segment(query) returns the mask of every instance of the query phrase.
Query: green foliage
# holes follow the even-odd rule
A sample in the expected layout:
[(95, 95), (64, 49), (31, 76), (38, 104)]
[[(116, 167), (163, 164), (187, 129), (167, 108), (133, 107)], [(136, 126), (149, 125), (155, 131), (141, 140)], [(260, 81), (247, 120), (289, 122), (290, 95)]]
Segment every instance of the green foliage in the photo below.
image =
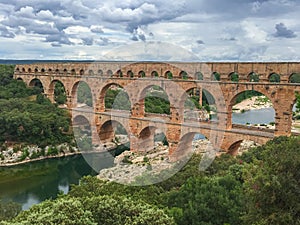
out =
[(275, 83), (279, 83), (280, 81), (280, 75), (275, 73), (274, 73), (270, 75), (269, 80), (270, 82)]
[(77, 99), (78, 103), (83, 103), (91, 107), (92, 107), (93, 103), (92, 95), (91, 90), (87, 83), (83, 82), (79, 82), (77, 89)]
[(242, 184), (229, 174), (223, 177), (211, 177), (189, 178), (186, 182), (179, 190), (174, 190), (169, 194), (168, 201), (168, 206), (172, 209), (173, 206), (177, 209), (181, 209), (181, 212), (178, 217), (177, 212), (174, 216), (176, 220), (177, 224), (185, 225), (196, 224), (202, 225), (207, 224), (241, 224), (240, 216), (242, 209), (242, 202), (241, 198), (242, 190)]
[(158, 86), (154, 86), (153, 85), (152, 90), (148, 90), (148, 91), (145, 98), (145, 112), (151, 113), (166, 114), (170, 115), (170, 103), (167, 94)]
[(295, 73), (291, 75), (293, 76), (290, 77), (290, 83), (300, 83), (300, 74), (299, 73)]
[[(0, 65), (0, 142), (8, 141), (21, 142), (26, 142), (32, 144), (36, 144), (43, 146), (50, 144), (58, 144), (64, 142), (68, 142), (73, 138), (69, 135), (64, 133), (69, 130), (70, 119), (67, 112), (54, 106), (50, 102), (45, 96), (41, 94), (41, 90), (36, 88), (27, 88), (23, 81), (13, 80), (13, 70), (14, 66)], [(22, 155), (23, 158), (28, 156)]]
[(238, 82), (239, 81), (239, 77), (238, 73), (235, 72), (230, 75), (230, 80), (233, 82)]
[(246, 99), (248, 99), (255, 96), (262, 96), (263, 94), (259, 92), (252, 90), (250, 91), (245, 91), (241, 93), (238, 95), (237, 96), (235, 100), (235, 101), (234, 105), (235, 104), (239, 103)]
[(245, 173), (244, 177), (245, 181), (245, 185), (244, 183), (247, 212), (244, 217), (245, 224), (300, 224), (300, 175), (299, 171), (300, 159), (300, 137), (295, 138), (279, 137), (260, 148), (261, 152), (259, 159), (254, 158), (253, 163), (249, 164), (245, 169)]
[(60, 104), (65, 104), (67, 100), (66, 92), (64, 86), (61, 82), (59, 82), (59, 81), (55, 83), (54, 95), (54, 99), (57, 104), (62, 105)]
[(105, 96), (105, 108), (110, 109), (127, 110), (127, 111), (131, 109), (131, 105), (128, 94), (124, 91), (121, 89), (115, 89), (117, 90), (112, 89), (108, 89)]
[(220, 81), (221, 76), (220, 75), (218, 72), (213, 72), (212, 76), (212, 80), (216, 81)]
[(299, 113), (300, 111), (300, 94), (298, 93), (296, 93), (296, 112)]
[(259, 75), (258, 75), (255, 73), (251, 73), (249, 77), (249, 81), (252, 82), (258, 82), (259, 80)]
[(18, 214), (21, 210), (21, 205), (17, 203), (13, 202), (4, 202), (0, 200), (0, 221), (5, 220), (10, 220), (17, 216)]

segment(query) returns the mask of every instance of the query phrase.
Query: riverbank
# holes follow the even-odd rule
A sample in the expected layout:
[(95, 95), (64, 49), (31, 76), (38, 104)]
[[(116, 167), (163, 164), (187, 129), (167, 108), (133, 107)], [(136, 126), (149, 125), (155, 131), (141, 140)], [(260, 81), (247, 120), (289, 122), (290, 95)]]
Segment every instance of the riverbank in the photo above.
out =
[(255, 96), (248, 99), (246, 99), (239, 103), (234, 105), (232, 109), (233, 112), (238, 113), (242, 113), (246, 111), (258, 109), (270, 108), (273, 106), (272, 103), (267, 97), (263, 96)]
[[(182, 161), (176, 162), (170, 162), (169, 159), (168, 147), (164, 145), (160, 142), (157, 142), (153, 150), (145, 152), (134, 152), (126, 151), (121, 154), (115, 158), (114, 163), (114, 167), (103, 169), (99, 172), (98, 178), (104, 180), (112, 181), (125, 184), (129, 184), (136, 181), (136, 177), (152, 177), (157, 176), (160, 172), (168, 170), (169, 175), (166, 176), (171, 176), (184, 166), (191, 155), (190, 155)], [(193, 147), (192, 154), (203, 155), (206, 153), (211, 152), (212, 148), (210, 141), (205, 139), (193, 141), (192, 146)], [(252, 141), (243, 141), (238, 150), (237, 149), (237, 154), (241, 154), (251, 148), (258, 145)]]

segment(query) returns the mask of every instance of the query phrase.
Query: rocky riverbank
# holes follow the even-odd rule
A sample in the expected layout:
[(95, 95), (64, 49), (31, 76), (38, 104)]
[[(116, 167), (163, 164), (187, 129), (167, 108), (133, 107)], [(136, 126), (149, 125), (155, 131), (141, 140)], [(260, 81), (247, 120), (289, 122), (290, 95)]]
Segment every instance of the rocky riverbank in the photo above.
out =
[(272, 103), (267, 97), (263, 96), (255, 96), (248, 99), (246, 99), (239, 103), (234, 105), (232, 111), (238, 113), (242, 113), (246, 111), (258, 109), (268, 108), (272, 107)]
[[(168, 148), (167, 146), (162, 145), (162, 143), (157, 143), (154, 149), (150, 151), (146, 152), (134, 152), (126, 151), (121, 154), (115, 158), (114, 162), (115, 166), (111, 168), (103, 169), (99, 172), (98, 178), (101, 179), (118, 182), (119, 183), (127, 184), (132, 183), (135, 179), (137, 177), (145, 175), (149, 176), (154, 175), (158, 175), (161, 171), (170, 169), (175, 167), (178, 163), (173, 163), (169, 161)], [(211, 149), (210, 147), (211, 145), (208, 140), (197, 140), (193, 142), (193, 154), (198, 154), (202, 155)], [(238, 154), (248, 150), (249, 148), (257, 146), (255, 142), (249, 141), (243, 141), (238, 150)], [(180, 166), (184, 166), (185, 163)]]
[(20, 164), (29, 163), (27, 162), (37, 161), (50, 158), (56, 158), (60, 157), (73, 155), (77, 154), (81, 154), (78, 148), (70, 145), (68, 144), (60, 144), (62, 145), (54, 146), (47, 146), (44, 148), (39, 147), (35, 145), (27, 146), (18, 145), (7, 147), (2, 147), (0, 154), (0, 166), (10, 166)]

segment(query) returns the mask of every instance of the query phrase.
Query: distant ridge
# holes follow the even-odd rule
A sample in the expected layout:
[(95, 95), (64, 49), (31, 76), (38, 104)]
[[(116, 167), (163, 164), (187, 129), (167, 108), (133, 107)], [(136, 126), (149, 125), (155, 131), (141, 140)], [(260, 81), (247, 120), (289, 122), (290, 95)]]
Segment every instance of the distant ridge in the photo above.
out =
[(55, 62), (59, 63), (70, 62), (94, 62), (94, 60), (21, 60), (5, 59), (0, 59), (0, 64), (14, 64), (12, 65), (19, 64), (26, 64), (43, 63), (48, 63)]

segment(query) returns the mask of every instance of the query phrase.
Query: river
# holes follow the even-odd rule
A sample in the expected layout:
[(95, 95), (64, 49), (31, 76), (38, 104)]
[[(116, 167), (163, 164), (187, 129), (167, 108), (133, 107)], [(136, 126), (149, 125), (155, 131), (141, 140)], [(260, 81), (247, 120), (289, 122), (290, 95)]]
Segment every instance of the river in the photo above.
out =
[[(22, 205), (22, 209), (25, 210), (34, 204), (50, 198), (55, 198), (60, 193), (68, 193), (71, 184), (78, 184), (81, 177), (88, 175), (96, 175), (99, 170), (103, 168), (111, 167), (113, 163), (110, 153), (99, 154), (91, 154), (83, 156), (79, 155), (71, 156), (62, 158), (50, 159), (9, 167), (4, 167), (0, 168), (0, 198), (4, 201), (13, 201)], [(96, 165), (90, 166), (92, 159), (98, 164)]]
[[(10, 167), (6, 167), (0, 168), (0, 198), (5, 201), (10, 200), (20, 203), (25, 211), (29, 207), (46, 199), (55, 198), (60, 193), (68, 193), (71, 184), (77, 184), (82, 176), (89, 175), (95, 175), (103, 168), (111, 167), (113, 164), (113, 158), (110, 153), (100, 154), (91, 154), (83, 156), (79, 155), (55, 159), (51, 159)], [(240, 124), (252, 123), (253, 124), (268, 123), (274, 121), (274, 111), (271, 107), (267, 109), (253, 110), (242, 113), (233, 113), (233, 123)], [(204, 138), (200, 136), (196, 138)]]

